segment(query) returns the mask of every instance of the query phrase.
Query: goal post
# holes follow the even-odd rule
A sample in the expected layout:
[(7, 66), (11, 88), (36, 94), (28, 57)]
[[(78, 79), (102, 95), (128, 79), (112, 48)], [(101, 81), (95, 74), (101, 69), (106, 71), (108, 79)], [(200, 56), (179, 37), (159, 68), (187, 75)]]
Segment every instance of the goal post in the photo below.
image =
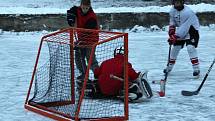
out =
[[(128, 120), (128, 73), (127, 75), (128, 67), (128, 34), (126, 33), (84, 29), (76, 28), (69, 28), (46, 35), (42, 38), (39, 47), (34, 68), (32, 73), (32, 77), (30, 83), (25, 102), (25, 108), (29, 110), (53, 119), (62, 121), (77, 120), (110, 120), (108, 121), (117, 120), (117, 121), (124, 120)], [(99, 66), (105, 60), (115, 57), (114, 56), (114, 49), (120, 46), (124, 46), (125, 51), (124, 56), (124, 78), (123, 84), (124, 90), (124, 101), (116, 98), (109, 97), (95, 98), (90, 95), (92, 91), (88, 86), (96, 82), (92, 69), (95, 58)], [(80, 63), (76, 61), (81, 61), (77, 55), (79, 49), (86, 51), (90, 51), (89, 58), (81, 58), (85, 63), (81, 63), (84, 71), (85, 71), (84, 79), (81, 85), (77, 83), (81, 80), (76, 79), (80, 74)]]

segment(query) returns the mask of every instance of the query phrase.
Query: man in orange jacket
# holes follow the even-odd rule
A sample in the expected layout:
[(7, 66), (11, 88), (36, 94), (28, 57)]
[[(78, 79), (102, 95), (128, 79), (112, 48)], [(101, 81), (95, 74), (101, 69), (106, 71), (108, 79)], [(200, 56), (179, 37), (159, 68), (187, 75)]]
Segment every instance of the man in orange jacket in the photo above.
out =
[[(77, 77), (78, 81), (83, 81), (85, 74), (87, 63), (90, 57), (90, 54), (95, 52), (90, 51), (92, 50), (93, 43), (94, 44), (99, 41), (99, 36), (98, 32), (90, 31), (77, 31), (77, 39), (75, 42), (75, 62), (78, 69), (80, 73), (81, 74)], [(68, 10), (67, 11), (67, 21), (70, 26), (73, 26), (78, 28), (89, 29), (97, 30), (99, 29), (97, 17), (92, 8), (90, 0), (81, 0), (81, 2), (80, 6), (74, 6)], [(96, 56), (97, 55), (93, 54), (93, 58), (91, 68), (92, 71), (94, 71), (97, 66), (98, 68), (98, 61), (96, 60)]]

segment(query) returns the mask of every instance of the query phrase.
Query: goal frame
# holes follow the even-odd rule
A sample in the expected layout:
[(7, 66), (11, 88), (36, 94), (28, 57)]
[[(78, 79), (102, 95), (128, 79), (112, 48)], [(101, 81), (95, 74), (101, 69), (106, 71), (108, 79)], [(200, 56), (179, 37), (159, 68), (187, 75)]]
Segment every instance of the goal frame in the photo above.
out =
[[(74, 46), (73, 43), (73, 32), (76, 30), (87, 30), (85, 29), (75, 28), (71, 27), (71, 28), (64, 29), (44, 36), (41, 39), (38, 50), (34, 67), (27, 94), (25, 101), (24, 108), (30, 111), (37, 113), (46, 117), (52, 118), (52, 119), (61, 121), (65, 121), (76, 120), (74, 121), (83, 120), (79, 118), (79, 115), (81, 107), (81, 103), (84, 97), (84, 91), (86, 88), (88, 77), (92, 60), (93, 53), (91, 53), (89, 62), (89, 66), (87, 66), (86, 72), (80, 98), (79, 98), (77, 111), (75, 113), (75, 117), (72, 117), (66, 114), (65, 114), (52, 110), (49, 109), (40, 105), (29, 103), (29, 99), (32, 88), (34, 81), (36, 71), (38, 67), (38, 63), (40, 58), (40, 55), (43, 43), (47, 41), (46, 38), (51, 36), (56, 35), (63, 32), (67, 32), (70, 33), (70, 44), (71, 48)], [(124, 63), (124, 74), (125, 80), (124, 78), (125, 83), (124, 86), (125, 90), (124, 105), (124, 116), (117, 116), (108, 118), (92, 119), (88, 119), (86, 120), (97, 121), (104, 121), (102, 120), (108, 121), (112, 121), (114, 120), (119, 121), (128, 120), (129, 117), (128, 116), (129, 112), (128, 107), (128, 61), (128, 33), (112, 32), (108, 31), (96, 30), (99, 32), (103, 32), (113, 34), (117, 33), (118, 35), (108, 39), (104, 40), (105, 41), (100, 41), (94, 44), (93, 45), (92, 50), (93, 52), (97, 45), (107, 42), (120, 37), (124, 37), (124, 48), (126, 48), (124, 54), (125, 55), (124, 58), (125, 62)], [(74, 87), (72, 87), (71, 91), (73, 98), (72, 96), (71, 102), (67, 102), (70, 103), (75, 103)], [(75, 50), (71, 49), (70, 49), (72, 55), (70, 56), (73, 57), (74, 57), (73, 51)], [(71, 85), (75, 85), (74, 82), (74, 76), (71, 80), (73, 84)], [(74, 59), (72, 57), (71, 59), (71, 63), (73, 63)], [(70, 68), (74, 68), (74, 66), (75, 65), (71, 64), (72, 67)], [(70, 73), (74, 75), (74, 71), (73, 71)]]

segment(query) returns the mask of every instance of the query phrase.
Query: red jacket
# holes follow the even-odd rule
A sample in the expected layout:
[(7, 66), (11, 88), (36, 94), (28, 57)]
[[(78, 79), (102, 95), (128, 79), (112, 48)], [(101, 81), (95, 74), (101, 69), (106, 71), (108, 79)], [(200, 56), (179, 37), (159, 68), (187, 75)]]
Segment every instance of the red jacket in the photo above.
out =
[[(119, 54), (112, 58), (107, 60), (103, 62), (102, 63), (100, 67), (95, 69), (94, 75), (98, 78), (98, 84), (102, 94), (107, 95), (118, 95), (120, 91), (123, 87), (123, 82), (119, 81), (121, 80), (117, 80), (110, 78), (111, 73), (112, 74), (115, 75), (115, 76), (123, 78), (124, 73), (123, 68), (124, 70), (124, 56)], [(135, 72), (135, 71), (130, 63), (128, 63), (128, 73), (129, 81), (131, 81), (135, 80), (138, 76), (139, 74)]]
[[(95, 13), (94, 12), (92, 8), (90, 8), (88, 12), (85, 14), (82, 13), (81, 7), (78, 7), (77, 12), (77, 28), (93, 29), (97, 30), (99, 29), (98, 24), (97, 18)], [(99, 38), (99, 36), (98, 32), (92, 32), (86, 31), (88, 32), (78, 32), (78, 40), (81, 41), (82, 46), (83, 45), (91, 45), (97, 42), (98, 42)]]

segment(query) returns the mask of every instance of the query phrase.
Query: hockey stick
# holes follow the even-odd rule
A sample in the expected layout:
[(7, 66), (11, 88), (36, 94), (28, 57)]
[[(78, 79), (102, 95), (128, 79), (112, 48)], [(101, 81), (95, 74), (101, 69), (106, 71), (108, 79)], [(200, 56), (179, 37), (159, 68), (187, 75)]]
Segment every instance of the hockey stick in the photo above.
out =
[[(74, 49), (75, 50), (79, 53), (80, 57), (79, 55), (79, 58), (81, 62), (81, 65), (83, 70), (82, 74), (83, 72), (85, 75), (86, 71), (86, 67), (87, 68), (86, 64), (85, 57), (84, 53), (82, 52), (83, 50), (84, 49), (79, 46), (80, 42), (76, 42)], [(75, 34), (75, 39), (78, 40), (77, 34), (76, 36)]]
[[(167, 72), (165, 73), (165, 78), (164, 79), (161, 79), (161, 81), (160, 81), (160, 92), (158, 92), (160, 96), (161, 97), (165, 96), (165, 86), (166, 86), (166, 81), (167, 81), (168, 74), (169, 73), (167, 69)], [(170, 53), (171, 53), (171, 47), (173, 46), (171, 44), (169, 45), (168, 62), (167, 62), (167, 67), (169, 67), (169, 61), (170, 61)], [(168, 69), (168, 68), (167, 68)]]
[(81, 60), (80, 58), (82, 66), (82, 68), (85, 75), (86, 72), (86, 67), (87, 69), (85, 58), (85, 56), (82, 48), (77, 48), (80, 50), (78, 50), (80, 54), (81, 58), (80, 56)]
[(123, 78), (121, 78), (112, 74), (110, 74), (110, 78), (113, 79), (114, 79), (124, 82)]
[(204, 77), (204, 78), (197, 90), (193, 91), (188, 91), (182, 90), (181, 93), (183, 96), (190, 96), (197, 95), (200, 91), (209, 74), (215, 62), (215, 57), (214, 59), (206, 74)]
[[(86, 72), (87, 65), (86, 65), (84, 52), (82, 52), (83, 50), (83, 48), (80, 48), (79, 44), (81, 43), (77, 41), (76, 41), (76, 43), (73, 49), (76, 51), (77, 51), (77, 52), (79, 55), (78, 59), (79, 58), (80, 59), (81, 67), (83, 72), (81, 72), (83, 75), (84, 73), (84, 75), (83, 79), (77, 79), (78, 81), (77, 80), (78, 89), (80, 92), (83, 85)], [(76, 40), (79, 40), (78, 39), (78, 38), (76, 34), (74, 36)]]
[[(145, 76), (146, 76), (147, 79), (147, 75), (148, 71), (147, 71), (143, 74), (141, 74), (141, 79), (139, 79), (139, 81), (137, 83), (140, 88), (141, 91), (142, 89), (142, 93), (144, 93), (147, 98), (151, 98), (153, 96), (153, 92), (156, 92), (152, 90), (149, 84), (146, 79), (142, 79), (144, 75)], [(110, 74), (110, 78), (118, 80), (122, 82), (124, 81), (123, 78), (116, 76), (112, 74)], [(132, 82), (129, 82), (130, 87), (132, 84)], [(158, 93), (157, 90), (156, 93)]]

